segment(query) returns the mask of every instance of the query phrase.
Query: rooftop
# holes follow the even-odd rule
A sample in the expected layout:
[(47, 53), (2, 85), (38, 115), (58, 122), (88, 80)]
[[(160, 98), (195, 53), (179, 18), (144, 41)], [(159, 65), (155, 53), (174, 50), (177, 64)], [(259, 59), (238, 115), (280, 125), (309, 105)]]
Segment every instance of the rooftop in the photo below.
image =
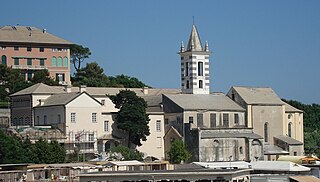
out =
[(264, 87), (258, 88), (260, 87), (240, 87), (234, 86), (233, 88), (247, 104), (253, 104), (280, 105), (284, 105), (283, 101), (279, 98), (279, 97), (271, 88), (267, 87), (263, 88)]
[(230, 111), (245, 111), (245, 109), (240, 106), (233, 101), (228, 97), (221, 93), (213, 93), (211, 94), (183, 94), (169, 95), (165, 94), (165, 96), (171, 100), (184, 110), (211, 110)]
[(49, 33), (44, 29), (39, 29), (35, 27), (17, 26), (4, 26), (0, 27), (0, 42), (13, 43), (32, 43), (53, 44), (57, 44), (70, 45), (74, 43), (72, 43), (68, 41), (53, 35)]

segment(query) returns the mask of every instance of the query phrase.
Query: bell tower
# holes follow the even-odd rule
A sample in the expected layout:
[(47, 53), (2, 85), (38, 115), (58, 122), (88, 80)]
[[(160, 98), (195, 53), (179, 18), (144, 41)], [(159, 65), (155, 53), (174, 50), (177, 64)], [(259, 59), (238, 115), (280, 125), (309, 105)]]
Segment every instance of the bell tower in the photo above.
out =
[(210, 94), (210, 88), (209, 83), (210, 85), (209, 62), (209, 57), (211, 53), (209, 50), (208, 42), (206, 40), (204, 50), (196, 27), (193, 23), (187, 47), (187, 48), (184, 47), (184, 43), (182, 41), (180, 49), (179, 54), (181, 58), (181, 85), (182, 93), (187, 94)]

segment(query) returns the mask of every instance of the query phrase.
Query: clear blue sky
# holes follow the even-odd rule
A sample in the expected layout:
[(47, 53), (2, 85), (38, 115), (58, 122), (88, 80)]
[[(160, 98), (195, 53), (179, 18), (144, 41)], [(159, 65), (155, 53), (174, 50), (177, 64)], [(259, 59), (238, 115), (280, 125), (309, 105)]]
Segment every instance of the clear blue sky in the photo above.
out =
[(119, 0), (109, 1), (102, 0), (90, 1), (79, 0), (75, 1), (56, 0), (52, 1), (41, 1), (31, 0), (27, 1), (8, 0), (1, 2), (0, 25), (17, 25), (34, 26), (40, 28), (46, 28), (48, 32), (70, 41), (91, 48), (92, 54), (88, 62), (96, 61), (105, 71), (108, 76), (123, 74), (136, 77), (152, 87), (161, 88), (180, 88), (180, 59), (178, 53), (181, 41), (187, 42), (192, 27), (192, 16), (194, 16), (202, 42), (208, 40), (210, 49), (214, 52), (210, 59), (211, 85), (211, 91), (227, 92), (231, 86), (241, 86), (272, 87), (279, 96), (283, 98), (296, 100), (306, 103), (320, 103), (320, 1), (314, 0), (303, 1), (299, 0), (279, 0), (261, 1), (257, 0), (229, 1), (203, 0), (199, 1), (179, 0), (168, 0), (154, 1), (150, 0), (124, 1)]

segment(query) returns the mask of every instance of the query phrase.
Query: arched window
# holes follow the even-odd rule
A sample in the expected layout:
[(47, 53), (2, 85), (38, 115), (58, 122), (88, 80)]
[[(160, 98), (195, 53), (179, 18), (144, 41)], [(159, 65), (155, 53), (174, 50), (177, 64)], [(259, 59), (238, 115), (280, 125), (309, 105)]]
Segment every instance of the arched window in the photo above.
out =
[(203, 88), (203, 81), (201, 80), (199, 80), (199, 88)]
[(288, 125), (288, 136), (291, 137), (292, 135), (292, 125), (291, 121)]
[(64, 57), (64, 67), (68, 67), (68, 58), (66, 57)]
[(3, 61), (1, 63), (4, 65), (8, 64), (7, 63), (7, 58), (4, 54), (1, 59)]
[(111, 146), (109, 142), (106, 142), (105, 145), (105, 152), (109, 152), (111, 148)]
[(26, 117), (25, 119), (25, 123), (23, 124), (28, 125), (29, 123), (29, 117)]
[(57, 66), (57, 62), (56, 57), (52, 57), (52, 65), (53, 67)]
[(198, 62), (198, 76), (203, 76), (203, 62)]
[(264, 125), (264, 141), (267, 142), (268, 142), (268, 141), (269, 133), (268, 135), (269, 129), (268, 130), (269, 125), (268, 127), (269, 124), (266, 122)]
[(44, 125), (47, 125), (47, 117), (48, 116), (44, 115)]
[(18, 124), (18, 118), (15, 117), (13, 120), (13, 122), (12, 126), (17, 126)]
[(58, 62), (57, 66), (60, 67), (62, 67), (62, 58), (60, 57), (58, 57)]
[(23, 117), (20, 117), (19, 120), (19, 124), (17, 125), (23, 125)]

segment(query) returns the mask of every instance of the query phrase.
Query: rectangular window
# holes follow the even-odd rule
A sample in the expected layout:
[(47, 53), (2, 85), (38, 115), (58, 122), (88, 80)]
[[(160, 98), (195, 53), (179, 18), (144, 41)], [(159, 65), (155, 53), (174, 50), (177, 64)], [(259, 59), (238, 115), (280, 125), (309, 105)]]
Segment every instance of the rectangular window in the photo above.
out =
[(92, 113), (92, 123), (96, 123), (97, 121), (97, 113)]
[(192, 124), (193, 122), (193, 116), (189, 116), (189, 124)]
[(89, 134), (88, 137), (89, 141), (94, 141), (94, 134)]
[(19, 49), (19, 47), (18, 46), (14, 46), (14, 51), (18, 51)]
[(71, 113), (71, 123), (76, 123), (76, 113)]
[(215, 113), (211, 113), (210, 116), (210, 126), (211, 128), (215, 128), (216, 126), (216, 114)]
[(198, 76), (203, 76), (203, 62), (198, 62)]
[(31, 72), (27, 72), (27, 79), (30, 80), (32, 79), (33, 75), (33, 73)]
[(200, 113), (198, 114), (197, 115), (197, 126), (199, 127), (203, 127), (203, 115), (204, 114)]
[(52, 52), (56, 52), (56, 48), (52, 48)]
[(185, 76), (189, 76), (189, 64), (190, 63), (186, 62), (185, 72)]
[(40, 66), (44, 66), (44, 59), (40, 59)]
[(229, 114), (225, 113), (223, 115), (223, 126), (225, 127), (229, 127)]
[(2, 50), (6, 50), (6, 46), (2, 46), (2, 48), (1, 46)]
[(58, 123), (61, 123), (61, 115), (59, 113), (57, 116)]
[(38, 115), (37, 118), (37, 122), (36, 120), (37, 124), (38, 126), (40, 122), (40, 117)]
[(59, 53), (60, 52), (62, 51), (62, 48), (59, 48), (57, 49)]
[(169, 124), (169, 120), (166, 118), (165, 120), (164, 118), (165, 124)]
[(101, 104), (104, 105), (105, 105), (105, 100), (103, 100), (105, 99), (101, 100)]
[(157, 132), (161, 132), (161, 120), (157, 120), (156, 123), (156, 130)]
[(32, 50), (32, 48), (31, 47), (27, 47), (27, 52), (31, 52)]
[(60, 82), (65, 81), (65, 77), (64, 73), (56, 73), (56, 81)]
[(27, 60), (27, 65), (32, 65), (32, 60), (33, 59), (29, 58)]
[(109, 121), (104, 121), (104, 131), (107, 132), (109, 131)]
[(162, 138), (161, 137), (157, 137), (157, 148), (162, 148)]
[(48, 116), (44, 115), (44, 125), (47, 125), (47, 117)]
[(19, 65), (19, 59), (18, 58), (14, 58), (14, 65)]
[(239, 117), (238, 113), (235, 113), (234, 116), (234, 125), (239, 125)]
[(40, 52), (44, 52), (44, 48), (42, 47), (40, 47), (39, 50)]
[(203, 88), (203, 81), (201, 80), (199, 80), (199, 88)]

